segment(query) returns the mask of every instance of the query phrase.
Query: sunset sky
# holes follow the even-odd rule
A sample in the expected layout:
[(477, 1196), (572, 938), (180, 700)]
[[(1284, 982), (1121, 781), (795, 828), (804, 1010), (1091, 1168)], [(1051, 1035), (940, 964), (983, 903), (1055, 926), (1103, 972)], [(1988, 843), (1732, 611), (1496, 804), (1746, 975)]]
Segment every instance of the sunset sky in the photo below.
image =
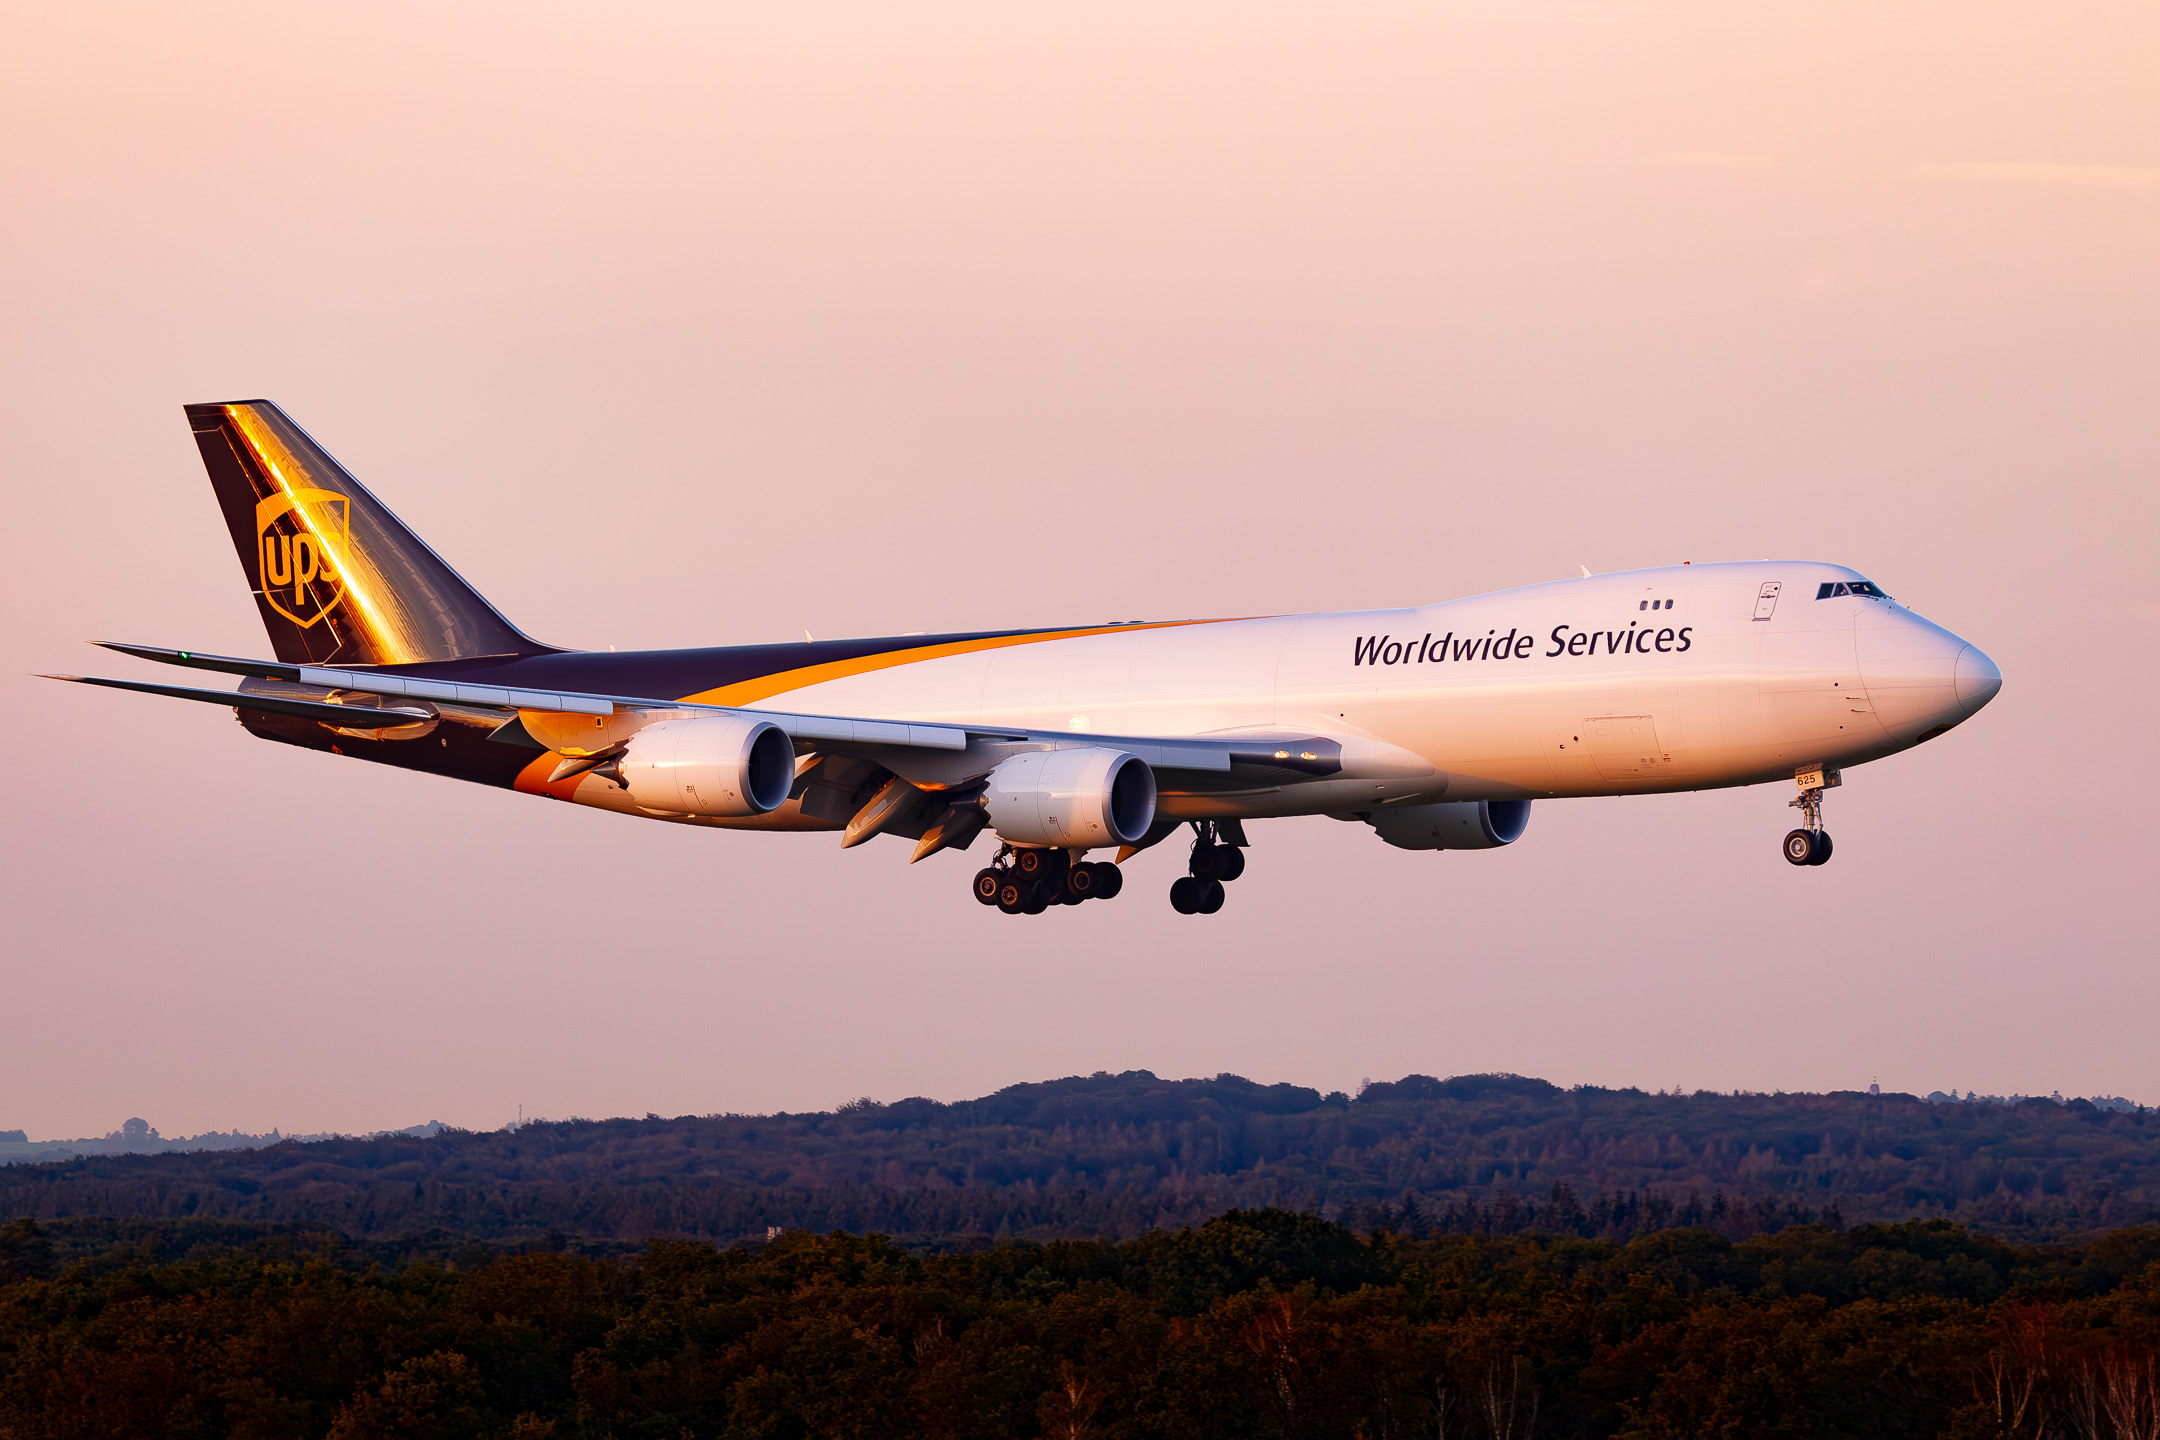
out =
[[(1150, 4), (88, 4), (16, 8), (0, 60), (0, 298), (6, 734), (0, 1125), (50, 1139), (118, 1128), (340, 1130), (552, 1116), (807, 1109), (1127, 1067), (1353, 1088), (1360, 1078), (1510, 1069), (1564, 1084), (2116, 1094), (2160, 1104), (2160, 945), (2154, 940), (2160, 607), (2160, 10), (2148, 4)], [(1019, 921), (964, 893), (987, 847), (909, 867), (905, 842), (722, 834), (645, 824), (253, 741), (221, 709), (56, 686), (31, 672), (150, 673), (83, 640), (268, 650), (179, 407), (273, 398), (528, 632), (559, 645), (636, 647), (1407, 605), (1598, 570), (1780, 555), (1842, 561), (1991, 653), (2007, 679), (1986, 713), (1936, 743), (1858, 770), (1828, 799), (1836, 862), (1796, 872), (1777, 853), (1791, 787), (1537, 805), (1523, 842), (1496, 853), (1408, 854), (1325, 818), (1255, 823), (1249, 870), (1215, 918), (1171, 913), (1172, 846), (1135, 860), (1123, 899)]]

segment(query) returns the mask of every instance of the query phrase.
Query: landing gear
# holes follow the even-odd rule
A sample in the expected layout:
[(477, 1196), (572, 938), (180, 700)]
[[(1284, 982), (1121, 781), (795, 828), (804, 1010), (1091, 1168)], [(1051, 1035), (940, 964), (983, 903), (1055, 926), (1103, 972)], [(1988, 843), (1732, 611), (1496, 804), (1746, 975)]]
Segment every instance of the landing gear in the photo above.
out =
[(1070, 862), (1067, 853), (1061, 850), (1026, 849), (1017, 852), (1012, 861), (1013, 868), (1025, 879), (1055, 884), (1061, 883)]
[(1231, 882), (1242, 876), (1245, 866), (1245, 857), (1242, 849), (1235, 846), (1204, 840), (1196, 843), (1189, 864), (1189, 872), (1197, 878)]
[(1172, 908), (1180, 914), (1211, 914), (1220, 910), (1225, 898), (1225, 888), (1219, 880), (1205, 880), (1192, 876), (1185, 876), (1174, 882), (1169, 893)]
[(1089, 899), (1113, 899), (1122, 887), (1122, 871), (1114, 864), (1105, 861), (1070, 865), (1064, 880), (1066, 903), (1077, 904)]
[(1822, 822), (1822, 805), (1824, 790), (1842, 784), (1840, 773), (1832, 766), (1805, 767), (1796, 773), (1796, 780), (1800, 787), (1800, 794), (1789, 802), (1789, 807), (1801, 810), (1805, 825), (1788, 833), (1782, 844), (1784, 856), (1794, 866), (1821, 866), (1831, 858), (1833, 843)]
[(1213, 914), (1220, 910), (1226, 897), (1225, 883), (1236, 880), (1245, 870), (1242, 829), (1238, 822), (1193, 821), (1196, 836), (1188, 864), (1188, 875), (1173, 883), (1170, 894), (1172, 908), (1180, 914)]
[(1033, 887), (1009, 876), (1000, 883), (995, 903), (1002, 913), (1010, 915), (1025, 913), (1034, 896)]
[(1122, 888), (1123, 874), (1117, 865), (1107, 862), (1078, 862), (1064, 850), (1007, 848), (1002, 848), (992, 864), (974, 875), (971, 888), (979, 903), (995, 906), (1005, 914), (1040, 914), (1053, 905), (1077, 905), (1091, 899), (1113, 899)]

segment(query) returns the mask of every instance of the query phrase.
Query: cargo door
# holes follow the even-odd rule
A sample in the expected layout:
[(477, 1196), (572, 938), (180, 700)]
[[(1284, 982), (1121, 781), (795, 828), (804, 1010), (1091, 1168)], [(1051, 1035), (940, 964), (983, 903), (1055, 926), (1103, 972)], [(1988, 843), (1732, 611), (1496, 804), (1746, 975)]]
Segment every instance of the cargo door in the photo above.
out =
[(1661, 746), (1653, 717), (1649, 715), (1586, 717), (1582, 737), (1600, 777), (1608, 781), (1657, 777), (1672, 769), (1674, 757)]

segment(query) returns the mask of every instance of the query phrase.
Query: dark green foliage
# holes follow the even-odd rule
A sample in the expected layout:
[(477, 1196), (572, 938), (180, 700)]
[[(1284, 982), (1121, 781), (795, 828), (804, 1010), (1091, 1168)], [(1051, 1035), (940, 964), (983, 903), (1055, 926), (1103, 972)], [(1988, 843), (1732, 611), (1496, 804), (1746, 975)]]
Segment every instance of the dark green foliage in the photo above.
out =
[(133, 1155), (0, 1167), (0, 1215), (296, 1223), (330, 1226), (375, 1252), (444, 1254), (441, 1236), (530, 1247), (554, 1231), (584, 1249), (633, 1246), (659, 1234), (727, 1241), (762, 1238), (769, 1226), (887, 1233), (912, 1246), (979, 1247), (1001, 1238), (1131, 1238), (1239, 1209), (1283, 1208), (1412, 1235), (1550, 1233), (1619, 1240), (1673, 1227), (1710, 1230), (1736, 1241), (1796, 1224), (1944, 1218), (2021, 1240), (2061, 1238), (2160, 1219), (2160, 1114), (2051, 1103), (1935, 1105), (1898, 1095), (1661, 1095), (1552, 1085), (1518, 1076), (1411, 1077), (1370, 1086), (1356, 1099), (1226, 1076), (1177, 1082), (1134, 1071), (1012, 1087), (974, 1102), (857, 1102), (834, 1113), (538, 1123), (510, 1131), (278, 1144), (263, 1150)]
[(1939, 1221), (1832, 1230), (1804, 1226), (1737, 1242), (1703, 1230), (1667, 1230), (1623, 1244), (1558, 1235), (1366, 1239), (1309, 1215), (1260, 1209), (1133, 1241), (1003, 1245), (970, 1254), (914, 1255), (881, 1238), (793, 1232), (754, 1248), (657, 1239), (635, 1255), (599, 1258), (548, 1252), (384, 1266), (316, 1231), (8, 1225), (0, 1238), (0, 1437), (332, 1436), (332, 1440), (658, 1437), (1355, 1437), (1978, 1437), (2143, 1435), (2160, 1370), (2160, 1229), (2141, 1227), (2066, 1246), (2016, 1246)]

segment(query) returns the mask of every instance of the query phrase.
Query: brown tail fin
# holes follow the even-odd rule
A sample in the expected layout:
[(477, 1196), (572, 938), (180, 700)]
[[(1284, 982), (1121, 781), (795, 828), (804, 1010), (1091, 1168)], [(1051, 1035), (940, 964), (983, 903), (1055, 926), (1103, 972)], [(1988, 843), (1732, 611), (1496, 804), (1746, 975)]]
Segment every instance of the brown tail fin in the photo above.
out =
[(252, 401), (187, 405), (187, 416), (278, 659), (290, 663), (373, 665), (540, 653), (551, 649), (525, 637), (272, 402)]

